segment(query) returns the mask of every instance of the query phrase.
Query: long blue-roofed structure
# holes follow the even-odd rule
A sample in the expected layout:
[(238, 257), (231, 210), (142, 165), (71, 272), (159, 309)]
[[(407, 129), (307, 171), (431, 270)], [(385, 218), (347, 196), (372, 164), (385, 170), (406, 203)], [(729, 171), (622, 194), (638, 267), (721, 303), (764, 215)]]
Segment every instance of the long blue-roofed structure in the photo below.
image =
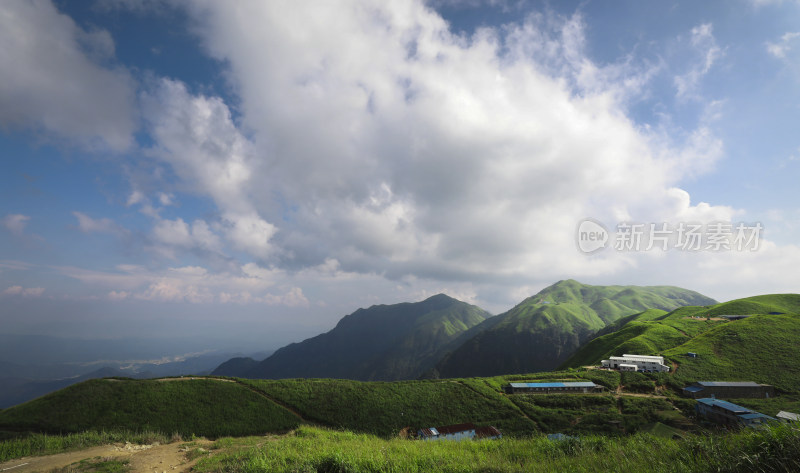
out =
[(587, 393), (602, 392), (603, 387), (592, 382), (585, 381), (579, 382), (534, 382), (510, 383), (506, 388), (506, 392), (510, 394), (529, 393), (542, 393), (546, 394), (553, 393)]
[(777, 421), (774, 418), (739, 405), (726, 401), (714, 398), (703, 398), (698, 400), (696, 407), (696, 411), (699, 416), (716, 423), (731, 426), (736, 426), (759, 427), (770, 421)]

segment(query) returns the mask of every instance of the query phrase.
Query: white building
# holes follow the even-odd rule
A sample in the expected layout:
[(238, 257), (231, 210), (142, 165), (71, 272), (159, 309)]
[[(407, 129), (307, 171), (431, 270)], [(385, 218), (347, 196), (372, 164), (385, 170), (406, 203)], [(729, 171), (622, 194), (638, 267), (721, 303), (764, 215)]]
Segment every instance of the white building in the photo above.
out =
[(779, 420), (785, 423), (793, 423), (800, 422), (800, 415), (798, 414), (785, 411), (780, 411), (776, 416)]
[(664, 364), (664, 358), (661, 356), (650, 356), (625, 354), (622, 356), (613, 356), (606, 360), (601, 361), (602, 367), (612, 369), (616, 369), (622, 371), (636, 371), (659, 372), (666, 372), (670, 371), (670, 367)]
[(476, 437), (476, 429), (478, 429), (474, 424), (470, 423), (444, 426), (436, 428), (432, 427), (428, 428), (423, 428), (418, 431), (418, 437), (423, 440), (443, 440), (441, 439), (455, 440), (472, 439)]

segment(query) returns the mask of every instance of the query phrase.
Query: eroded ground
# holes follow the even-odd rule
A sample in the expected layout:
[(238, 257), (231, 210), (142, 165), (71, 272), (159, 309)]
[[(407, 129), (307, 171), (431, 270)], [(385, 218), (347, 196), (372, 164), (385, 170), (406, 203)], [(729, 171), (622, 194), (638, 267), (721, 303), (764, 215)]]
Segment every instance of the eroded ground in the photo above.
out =
[(175, 473), (189, 471), (199, 457), (205, 453), (211, 442), (204, 439), (187, 442), (174, 442), (169, 444), (135, 445), (129, 443), (94, 447), (78, 451), (42, 456), (20, 458), (0, 464), (0, 473), (27, 473), (40, 472), (44, 473), (56, 471), (60, 473), (75, 472), (97, 472), (110, 473), (116, 471), (115, 467), (121, 462), (125, 463), (125, 471), (136, 473)]

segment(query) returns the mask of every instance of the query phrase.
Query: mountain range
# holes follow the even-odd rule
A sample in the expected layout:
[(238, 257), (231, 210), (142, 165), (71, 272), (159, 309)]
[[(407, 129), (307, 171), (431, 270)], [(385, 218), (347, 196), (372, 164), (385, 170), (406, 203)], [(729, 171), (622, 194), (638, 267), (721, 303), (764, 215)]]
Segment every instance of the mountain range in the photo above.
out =
[(492, 316), (481, 308), (457, 300), (440, 293), (420, 302), (389, 305), (377, 305), (356, 311), (342, 318), (332, 330), (301, 342), (291, 344), (278, 350), (271, 356), (259, 363), (247, 359), (229, 360), (211, 374), (270, 379), (302, 377), (318, 377), (373, 380), (415, 379), (432, 368), (459, 335)]
[(273, 379), (306, 377), (366, 380), (395, 380), (421, 378), (487, 376), (552, 370), (564, 362), (585, 342), (605, 327), (623, 318), (652, 309), (670, 311), (682, 306), (716, 304), (714, 300), (693, 291), (670, 286), (593, 286), (566, 279), (546, 288), (503, 314), (493, 316), (479, 307), (439, 294), (421, 302), (371, 306), (346, 316), (331, 331), (280, 349), (264, 361), (242, 358), (228, 360), (213, 371), (215, 375)]

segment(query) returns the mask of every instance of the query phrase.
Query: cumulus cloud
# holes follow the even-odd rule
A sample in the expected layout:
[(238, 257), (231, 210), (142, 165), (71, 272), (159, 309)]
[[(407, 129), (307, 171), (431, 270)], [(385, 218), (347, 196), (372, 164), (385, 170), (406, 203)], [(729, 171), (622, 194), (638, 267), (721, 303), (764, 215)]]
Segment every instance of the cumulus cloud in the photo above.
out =
[(107, 218), (98, 219), (94, 219), (83, 213), (74, 210), (73, 214), (78, 220), (78, 229), (84, 233), (106, 233), (121, 236), (128, 235), (129, 231), (112, 220)]
[(115, 271), (100, 271), (71, 267), (54, 268), (60, 273), (83, 282), (92, 287), (107, 288), (106, 297), (112, 301), (135, 300), (166, 302), (261, 304), (292, 307), (307, 307), (309, 303), (300, 287), (294, 286), (290, 283), (286, 273), (279, 269), (261, 267), (254, 263), (247, 263), (239, 268), (238, 272), (212, 272), (202, 266), (187, 266), (173, 267), (162, 270), (151, 270), (138, 265), (118, 265)]
[[(168, 164), (184, 182), (193, 186), (196, 193), (211, 196), (222, 213), (220, 227), (225, 236), (234, 247), (260, 258), (267, 258), (272, 251), (270, 240), (277, 231), (275, 226), (262, 218), (252, 200), (251, 191), (255, 157), (252, 143), (242, 135), (232, 120), (230, 111), (223, 101), (216, 97), (192, 96), (183, 83), (162, 79), (148, 92), (143, 94), (142, 100), (151, 132), (157, 143), (152, 153)], [(160, 199), (161, 205), (169, 205), (171, 198), (161, 193)], [(137, 197), (128, 201), (138, 202), (143, 199)]]
[(107, 295), (107, 296), (110, 300), (117, 301), (123, 300), (127, 299), (130, 295), (130, 293), (125, 291), (110, 291)]
[[(340, 5), (276, 2), (221, 5), (216, 2), (189, 3), (209, 53), (231, 65), (229, 76), (240, 97), (241, 120), (235, 124), (221, 99), (190, 94), (183, 84), (165, 80), (151, 94), (151, 125), (160, 155), (185, 181), (198, 183), (197, 191), (213, 197), (221, 211), (225, 238), (239, 249), (289, 268), (315, 267), (332, 258), (348, 272), (377, 273), (396, 280), (412, 274), (421, 278), (480, 281), (530, 277), (544, 268), (557, 267), (575, 277), (616, 270), (629, 264), (626, 258), (585, 259), (574, 251), (573, 231), (577, 221), (588, 215), (601, 219), (674, 219), (689, 213), (717, 216), (731, 213), (728, 208), (696, 207), (676, 191), (682, 178), (706, 172), (721, 154), (721, 144), (708, 129), (697, 129), (685, 144), (637, 128), (625, 115), (625, 102), (639, 92), (659, 66), (634, 66), (628, 57), (609, 65), (596, 64), (586, 56), (581, 16), (532, 15), (501, 29), (480, 29), (470, 37), (454, 35), (438, 14), (418, 1), (378, 4), (355, 1)], [(682, 82), (681, 91), (686, 95), (722, 54), (708, 24), (692, 31), (692, 43), (704, 56), (697, 70)]]
[(0, 7), (0, 42), (3, 46), (0, 56), (0, 126), (23, 126), (42, 129), (59, 137), (94, 147), (99, 144), (119, 151), (131, 145), (136, 122), (133, 104), (135, 83), (124, 69), (105, 66), (114, 55), (114, 44), (108, 32), (103, 30), (86, 31), (77, 26), (71, 18), (60, 13), (50, 0), (38, 0), (29, 2), (17, 1), (1, 2)]
[(34, 297), (40, 297), (44, 293), (45, 289), (41, 287), (25, 288), (21, 286), (17, 285), (9, 287), (1, 292), (0, 293), (0, 297), (5, 296), (11, 296)]
[(25, 215), (19, 214), (8, 214), (3, 218), (2, 223), (5, 228), (9, 231), (18, 236), (23, 235), (25, 227), (30, 219), (30, 217)]
[(219, 251), (222, 245), (218, 236), (213, 232), (205, 221), (199, 219), (192, 222), (191, 226), (185, 222), (180, 218), (173, 220), (164, 219), (156, 222), (153, 231), (153, 236), (155, 241), (164, 244), (188, 249), (195, 248), (211, 251)]
[(780, 59), (785, 59), (787, 54), (791, 49), (794, 43), (800, 36), (800, 32), (788, 32), (781, 36), (779, 41), (774, 43), (770, 42), (766, 42), (766, 48), (769, 54)]

